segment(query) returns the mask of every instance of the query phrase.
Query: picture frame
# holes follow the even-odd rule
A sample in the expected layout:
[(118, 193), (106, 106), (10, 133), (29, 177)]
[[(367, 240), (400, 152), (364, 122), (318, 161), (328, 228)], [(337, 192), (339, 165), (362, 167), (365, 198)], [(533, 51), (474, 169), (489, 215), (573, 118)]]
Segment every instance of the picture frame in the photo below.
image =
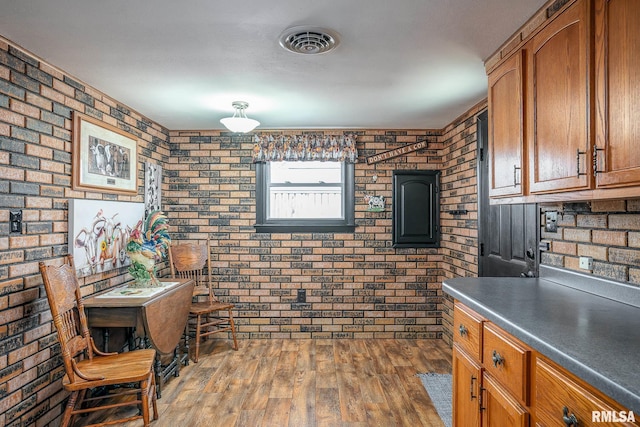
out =
[(145, 176), (144, 189), (145, 217), (151, 212), (157, 210), (161, 210), (161, 194), (162, 172), (162, 166), (149, 162), (144, 162), (144, 178)]
[(137, 138), (121, 129), (80, 113), (74, 111), (73, 120), (73, 139), (72, 185), (74, 190), (99, 191), (127, 195), (138, 195), (137, 178)]
[(69, 253), (73, 254), (77, 276), (82, 277), (102, 273), (130, 265), (130, 260), (126, 250), (126, 246), (133, 230), (144, 217), (144, 204), (137, 202), (129, 202), (83, 199), (69, 199), (68, 224), (68, 231)]

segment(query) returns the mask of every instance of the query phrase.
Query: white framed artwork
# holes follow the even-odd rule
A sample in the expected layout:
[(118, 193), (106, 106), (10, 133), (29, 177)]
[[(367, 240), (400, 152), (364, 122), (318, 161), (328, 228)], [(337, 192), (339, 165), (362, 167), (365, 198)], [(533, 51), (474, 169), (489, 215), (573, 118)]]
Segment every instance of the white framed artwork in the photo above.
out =
[(69, 204), (68, 251), (73, 255), (77, 276), (82, 277), (95, 274), (130, 265), (130, 261), (126, 253), (126, 247), (131, 231), (144, 216), (144, 203), (139, 203), (97, 200), (70, 199)]

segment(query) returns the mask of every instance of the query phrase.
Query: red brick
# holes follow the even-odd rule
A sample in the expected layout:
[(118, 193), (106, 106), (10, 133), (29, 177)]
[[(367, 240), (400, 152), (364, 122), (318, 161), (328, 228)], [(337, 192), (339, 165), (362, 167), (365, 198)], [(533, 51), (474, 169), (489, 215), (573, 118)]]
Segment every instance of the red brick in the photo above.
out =
[(582, 244), (578, 244), (578, 250), (577, 254), (580, 256), (584, 256), (591, 257), (595, 259), (602, 260), (606, 261), (608, 257), (608, 248), (605, 246), (590, 245)]
[(560, 241), (553, 241), (551, 247), (553, 252), (562, 254), (571, 255), (577, 255), (577, 246), (575, 243), (571, 243)]
[(591, 242), (591, 230), (581, 229), (570, 229), (568, 228), (564, 230), (563, 236), (564, 240), (582, 242)]
[(625, 200), (596, 200), (591, 202), (591, 212), (626, 212), (626, 204)]
[(640, 230), (640, 215), (634, 214), (613, 214), (609, 216), (609, 229)]
[(629, 249), (613, 248), (609, 248), (609, 261), (613, 263), (629, 265), (640, 266), (640, 250)]
[(594, 244), (598, 244), (610, 246), (627, 246), (627, 233), (622, 231), (593, 230), (592, 235), (592, 241)]
[(0, 121), (8, 123), (15, 126), (24, 127), (26, 121), (24, 116), (18, 113), (3, 109), (0, 109)]

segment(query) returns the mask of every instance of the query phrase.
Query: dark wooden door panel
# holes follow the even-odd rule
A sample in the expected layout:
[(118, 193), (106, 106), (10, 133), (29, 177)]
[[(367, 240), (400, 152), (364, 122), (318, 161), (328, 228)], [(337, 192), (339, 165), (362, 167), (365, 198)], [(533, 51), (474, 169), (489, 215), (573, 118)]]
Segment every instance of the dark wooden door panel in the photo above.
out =
[(538, 263), (537, 258), (538, 252), (537, 248), (539, 221), (537, 204), (490, 205), (489, 198), (489, 185), (490, 181), (489, 168), (486, 152), (488, 135), (486, 114), (478, 115), (479, 185), (479, 216), (478, 220), (479, 226), (479, 276), (490, 277), (500, 277), (537, 276)]
[[(481, 252), (480, 261), (483, 266), (482, 271), (482, 276), (495, 277), (528, 275), (535, 274), (536, 266), (535, 262), (537, 242), (537, 206), (533, 204), (519, 204), (515, 205), (494, 205), (489, 207), (490, 214), (487, 220), (482, 220), (482, 226), (486, 229), (481, 244)], [(484, 255), (481, 253), (484, 245)]]
[(393, 226), (392, 233), (393, 247), (438, 247), (440, 235), (439, 218), (439, 171), (426, 170), (422, 171), (393, 171)]

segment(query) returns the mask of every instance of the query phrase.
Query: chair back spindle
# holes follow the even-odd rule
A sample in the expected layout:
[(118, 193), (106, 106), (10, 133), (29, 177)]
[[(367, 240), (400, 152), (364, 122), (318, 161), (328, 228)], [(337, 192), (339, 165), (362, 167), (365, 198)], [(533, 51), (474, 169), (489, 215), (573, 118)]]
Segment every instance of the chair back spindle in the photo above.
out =
[[(211, 278), (211, 268), (210, 257), (208, 251), (210, 247), (207, 239), (207, 245), (192, 243), (184, 243), (170, 247), (169, 254), (172, 277), (193, 279), (195, 283), (195, 288), (194, 292), (197, 296), (206, 292), (209, 302), (216, 300), (213, 290)], [(207, 270), (205, 275), (205, 266)]]

